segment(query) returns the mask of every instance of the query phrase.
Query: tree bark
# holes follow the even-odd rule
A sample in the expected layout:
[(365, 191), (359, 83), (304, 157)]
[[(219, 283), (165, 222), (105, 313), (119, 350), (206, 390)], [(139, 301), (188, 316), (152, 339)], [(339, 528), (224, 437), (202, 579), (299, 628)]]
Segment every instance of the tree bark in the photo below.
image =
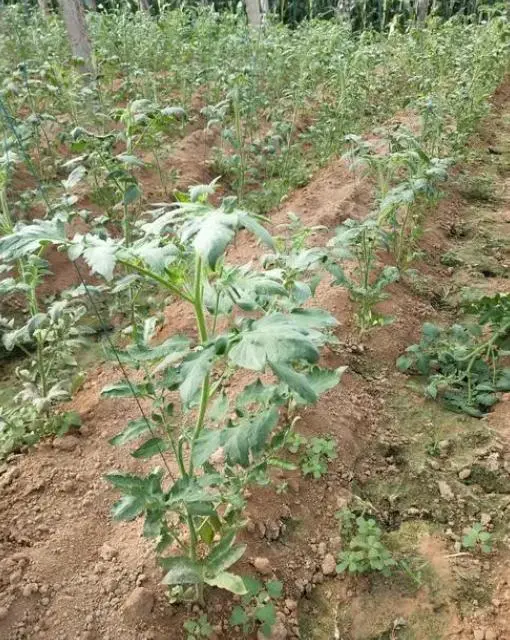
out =
[(149, 1), (147, 0), (139, 0), (139, 9), (145, 12), (150, 12), (150, 8)]
[(81, 0), (60, 0), (64, 21), (66, 26), (73, 56), (84, 59), (83, 68), (84, 73), (93, 73), (92, 58), (92, 51), (87, 28), (84, 9)]
[(38, 4), (41, 11), (45, 16), (49, 16), (50, 14), (50, 8), (48, 3), (47, 0), (38, 0)]
[(260, 27), (262, 23), (262, 13), (260, 7), (259, 0), (245, 0), (246, 11), (248, 19), (248, 23), (252, 26), (256, 27)]
[(417, 0), (417, 20), (420, 25), (423, 25), (425, 22), (427, 17), (429, 6), (429, 0)]

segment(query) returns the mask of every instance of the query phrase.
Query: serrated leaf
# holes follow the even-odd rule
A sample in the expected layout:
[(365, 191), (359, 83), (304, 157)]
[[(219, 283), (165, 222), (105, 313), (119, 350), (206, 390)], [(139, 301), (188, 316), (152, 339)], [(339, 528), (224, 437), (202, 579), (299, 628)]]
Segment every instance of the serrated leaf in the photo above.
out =
[(148, 440), (130, 454), (135, 458), (140, 459), (146, 459), (152, 457), (170, 449), (170, 443), (157, 437), (153, 437)]
[(144, 239), (136, 242), (130, 247), (119, 253), (119, 258), (133, 261), (140, 260), (152, 271), (157, 274), (162, 274), (168, 266), (175, 262), (179, 255), (179, 251), (175, 245), (171, 243), (161, 245), (160, 239), (149, 240)]
[(134, 519), (142, 513), (145, 507), (145, 499), (139, 496), (126, 495), (115, 503), (111, 511), (112, 517), (116, 520), (129, 521)]
[(319, 359), (319, 352), (314, 344), (308, 331), (299, 326), (291, 315), (275, 313), (252, 322), (239, 335), (239, 341), (229, 350), (229, 358), (238, 366), (254, 370), (263, 370), (269, 360), (274, 363), (287, 363), (297, 360), (306, 360), (312, 364)]
[(274, 373), (280, 380), (288, 385), (290, 389), (298, 394), (301, 398), (310, 403), (315, 403), (317, 399), (317, 395), (307, 379), (306, 375), (297, 372), (293, 369), (284, 364), (278, 363), (274, 363), (269, 360), (269, 364)]
[(56, 220), (35, 220), (32, 224), (26, 225), (21, 223), (17, 224), (12, 234), (6, 235), (0, 238), (0, 256), (6, 260), (16, 260), (36, 252), (44, 245), (61, 245), (66, 244), (67, 240), (65, 233), (63, 222)]
[(222, 446), (223, 436), (221, 430), (214, 430), (204, 429), (199, 437), (194, 443), (192, 455), (193, 465), (196, 467), (201, 467), (210, 457), (214, 453)]
[(124, 430), (109, 440), (109, 443), (114, 446), (120, 446), (128, 443), (146, 433), (149, 431), (149, 424), (145, 418), (141, 417), (141, 418), (130, 420)]
[(238, 225), (238, 217), (234, 214), (227, 214), (220, 210), (210, 209), (204, 216), (196, 217), (189, 220), (183, 225), (181, 232), (181, 240), (185, 243), (191, 241), (196, 252), (201, 256), (211, 269), (214, 269), (218, 260), (224, 253), (227, 246), (233, 239)]
[(208, 417), (211, 422), (218, 423), (223, 421), (227, 414), (229, 410), (229, 403), (227, 395), (223, 391), (215, 400), (208, 412)]
[(119, 247), (117, 242), (110, 238), (102, 239), (96, 236), (89, 234), (85, 238), (85, 243), (82, 255), (93, 273), (97, 273), (109, 281), (113, 278), (113, 273), (116, 263), (116, 253)]
[(200, 483), (199, 478), (186, 476), (177, 480), (171, 488), (166, 497), (166, 502), (169, 506), (181, 503), (188, 504), (194, 502), (214, 502), (215, 498), (215, 494), (205, 489)]
[(257, 454), (262, 451), (269, 435), (276, 426), (278, 422), (278, 409), (275, 407), (272, 409), (245, 421), (240, 426), (224, 429), (222, 432), (222, 445), (228, 462), (232, 465), (238, 464), (244, 467), (249, 466), (250, 460), (250, 453)]
[(212, 345), (203, 349), (188, 354), (184, 360), (181, 368), (183, 380), (179, 388), (181, 398), (185, 406), (189, 406), (197, 394), (204, 380), (211, 370), (213, 364), (215, 351)]

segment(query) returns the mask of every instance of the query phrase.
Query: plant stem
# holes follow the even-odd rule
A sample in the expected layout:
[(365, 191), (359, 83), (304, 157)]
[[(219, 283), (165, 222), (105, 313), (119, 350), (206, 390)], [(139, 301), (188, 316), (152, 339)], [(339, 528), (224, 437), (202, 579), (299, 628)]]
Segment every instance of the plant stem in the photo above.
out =
[(163, 277), (141, 266), (124, 259), (119, 259), (118, 262), (123, 265), (128, 267), (140, 274), (150, 278), (162, 285), (177, 297), (194, 304), (194, 298), (180, 289), (176, 287)]
[[(195, 266), (194, 308), (201, 342), (204, 343), (208, 341), (208, 336), (203, 305), (203, 294), (202, 275), (203, 267), (201, 258), (197, 255)], [(208, 373), (203, 380), (199, 409), (197, 419), (190, 446), (189, 476), (193, 474), (193, 447), (203, 427), (207, 408), (210, 396), (209, 392), (210, 384), (210, 376)]]

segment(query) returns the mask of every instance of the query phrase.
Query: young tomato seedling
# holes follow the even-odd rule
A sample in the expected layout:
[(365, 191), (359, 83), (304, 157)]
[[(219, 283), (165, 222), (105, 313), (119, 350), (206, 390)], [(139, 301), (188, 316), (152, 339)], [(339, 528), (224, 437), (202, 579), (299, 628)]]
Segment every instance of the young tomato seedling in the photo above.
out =
[[(129, 422), (126, 428), (111, 440), (114, 446), (137, 443), (132, 455), (138, 459), (154, 458), (164, 463), (147, 474), (111, 473), (106, 477), (122, 495), (113, 510), (114, 518), (124, 521), (144, 516), (144, 535), (155, 540), (157, 554), (173, 598), (204, 600), (204, 585), (222, 588), (243, 596), (247, 590), (244, 581), (229, 570), (242, 556), (247, 545), (236, 543), (237, 533), (244, 525), (244, 488), (251, 482), (266, 482), (269, 465), (280, 463), (272, 454), (284, 444), (286, 427), (279, 429), (280, 410), (292, 400), (294, 406), (315, 402), (320, 394), (338, 383), (342, 371), (326, 371), (317, 366), (321, 349), (336, 321), (328, 312), (309, 306), (302, 308), (275, 273), (228, 267), (224, 252), (242, 227), (274, 251), (274, 241), (256, 217), (236, 208), (229, 198), (216, 209), (207, 202), (213, 186), (192, 187), (186, 200), (157, 210), (140, 228), (140, 237), (132, 243), (120, 238), (77, 235), (67, 241), (62, 223), (45, 221), (18, 227), (14, 233), (0, 240), (0, 249), (15, 260), (49, 242), (66, 248), (72, 261), (81, 256), (96, 273), (111, 281), (128, 269), (192, 310), (195, 325), (185, 333), (171, 336), (159, 344), (152, 344), (156, 321), (149, 317), (135, 343), (116, 353), (120, 361), (141, 371), (136, 383), (125, 378), (103, 390), (105, 397), (132, 397), (151, 405), (151, 412)], [(231, 408), (226, 383), (238, 370), (252, 371), (252, 377)], [(271, 371), (279, 384), (263, 384), (256, 376)], [(291, 298), (293, 305), (279, 305), (278, 300)], [(331, 457), (331, 450), (316, 454)], [(254, 311), (248, 318), (246, 309)]]

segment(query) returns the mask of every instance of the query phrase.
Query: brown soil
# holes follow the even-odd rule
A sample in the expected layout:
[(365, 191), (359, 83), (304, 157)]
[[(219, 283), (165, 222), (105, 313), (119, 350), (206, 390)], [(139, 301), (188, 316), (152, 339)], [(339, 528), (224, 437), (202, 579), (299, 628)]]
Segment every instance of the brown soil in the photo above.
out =
[[(431, 212), (422, 246), (427, 255), (417, 267), (428, 277), (426, 291), (418, 291), (407, 279), (394, 285), (384, 309), (396, 317), (395, 323), (358, 338), (352, 318), (352, 308), (345, 291), (326, 282), (320, 285), (317, 302), (338, 317), (340, 346), (324, 355), (329, 366), (350, 365), (340, 385), (325, 395), (319, 404), (303, 412), (297, 428), (306, 435), (329, 434), (337, 440), (339, 455), (322, 481), (303, 480), (296, 472), (279, 474), (278, 481), (288, 481), (289, 492), (278, 494), (272, 489), (253, 489), (248, 503), (249, 524), (243, 535), (249, 547), (238, 571), (251, 572), (250, 559), (261, 555), (269, 559), (275, 575), (285, 583), (285, 597), (299, 602), (299, 634), (305, 640), (403, 638), (471, 638), (476, 629), (485, 629), (485, 638), (510, 638), (510, 561), (502, 548), (494, 558), (455, 556), (451, 540), (445, 539), (444, 528), (421, 531), (411, 546), (427, 565), (432, 576), (417, 586), (403, 579), (325, 577), (321, 571), (324, 549), (336, 553), (340, 544), (334, 512), (346, 504), (356, 487), (364, 487), (373, 477), (383, 482), (401, 472), (380, 448), (395, 432), (390, 425), (405, 419), (389, 406), (391, 398), (404, 398), (406, 379), (395, 372), (395, 357), (418, 336), (423, 321), (448, 319), (448, 311), (437, 308), (437, 292), (461, 286), (468, 280), (464, 267), (451, 270), (440, 263), (441, 254), (460, 245), (450, 232), (453, 223), (469, 219), (468, 204), (452, 186), (440, 206)], [(27, 454), (12, 456), (0, 472), (0, 638), (7, 640), (172, 640), (182, 638), (182, 624), (188, 611), (168, 603), (150, 547), (141, 536), (141, 523), (113, 523), (108, 513), (116, 496), (102, 476), (113, 469), (137, 471), (145, 468), (122, 449), (113, 449), (107, 442), (138, 414), (136, 404), (122, 400), (101, 400), (100, 388), (121, 376), (111, 365), (102, 364), (90, 372), (88, 381), (70, 405), (82, 415), (83, 425), (76, 433), (41, 443)], [(370, 211), (373, 190), (368, 180), (353, 176), (339, 159), (324, 169), (305, 187), (295, 192), (272, 217), (273, 231), (286, 221), (287, 212), (299, 213), (307, 226), (324, 225), (323, 240), (347, 217), (362, 217)], [(211, 143), (197, 130), (181, 141), (163, 166), (178, 169), (179, 187), (209, 180), (207, 161)], [(228, 630), (229, 601), (222, 593), (212, 592), (207, 608), (217, 639), (244, 637)], [(181, 304), (167, 307), (161, 337), (190, 328), (193, 318)], [(493, 598), (481, 603), (469, 594), (459, 595), (460, 576), (477, 576), (492, 588)], [(487, 422), (506, 442), (510, 432), (510, 403), (507, 397)], [(64, 256), (51, 256), (55, 274), (54, 291), (77, 282)], [(486, 128), (493, 132), (510, 107), (508, 82), (495, 99), (496, 109)], [(245, 262), (259, 255), (261, 250), (242, 236), (230, 252), (230, 259)], [(147, 196), (155, 200), (162, 197), (157, 175), (142, 174)], [(144, 587), (145, 609), (142, 601), (134, 618), (128, 600), (138, 586)], [(280, 606), (290, 637), (298, 630), (296, 613)], [(493, 213), (507, 223), (508, 205), (503, 202)], [(412, 402), (426, 411), (428, 406), (417, 393)], [(424, 491), (422, 507), (434, 503)], [(488, 142), (482, 133), (482, 146)]]

